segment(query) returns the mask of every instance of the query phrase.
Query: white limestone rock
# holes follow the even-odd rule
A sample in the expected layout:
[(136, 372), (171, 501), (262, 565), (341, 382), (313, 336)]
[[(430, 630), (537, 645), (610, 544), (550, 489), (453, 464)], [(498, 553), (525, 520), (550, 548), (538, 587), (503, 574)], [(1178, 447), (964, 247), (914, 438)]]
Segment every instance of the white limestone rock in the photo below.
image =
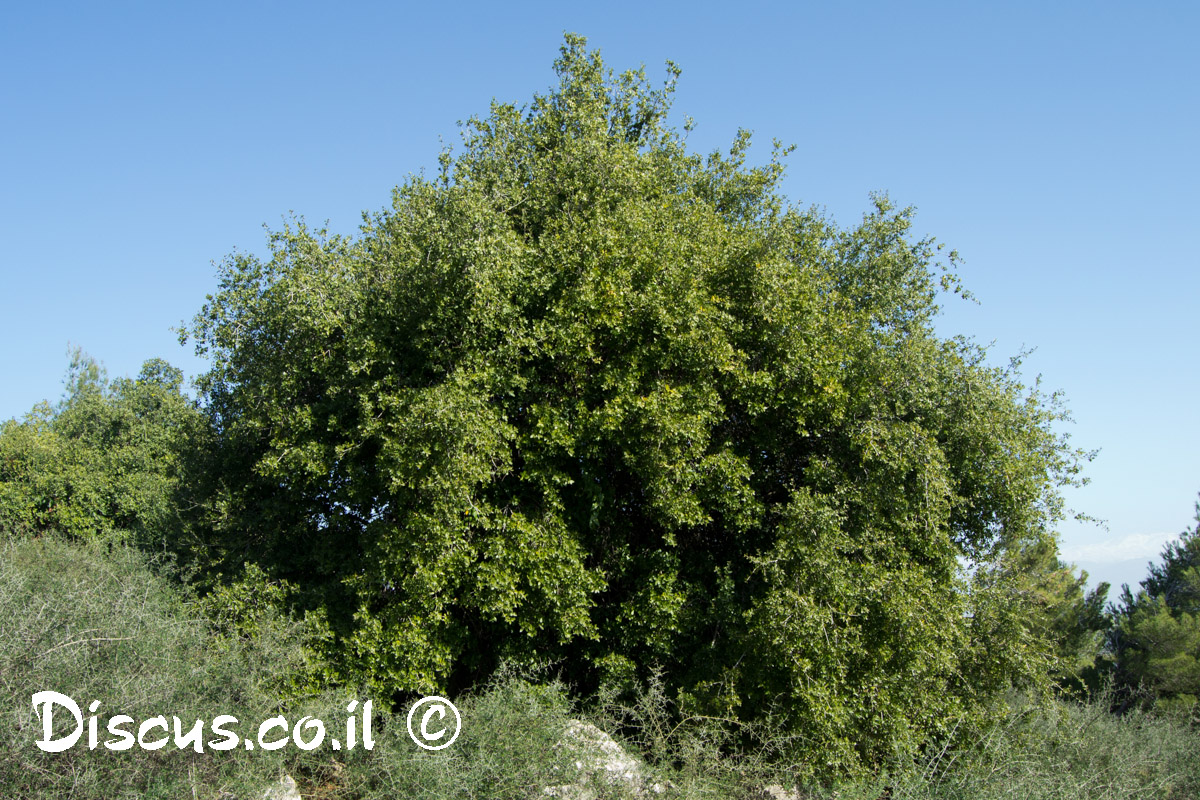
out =
[(263, 796), (263, 800), (302, 800), (295, 781), (290, 775), (284, 775), (281, 779), (278, 784), (267, 788)]
[(557, 747), (565, 749), (573, 756), (572, 764), (578, 773), (571, 783), (544, 788), (543, 795), (568, 800), (594, 800), (596, 793), (592, 787), (598, 784), (621, 785), (635, 795), (660, 794), (666, 791), (666, 786), (659, 783), (647, 784), (642, 763), (628, 754), (607, 734), (592, 724), (576, 720), (570, 720)]

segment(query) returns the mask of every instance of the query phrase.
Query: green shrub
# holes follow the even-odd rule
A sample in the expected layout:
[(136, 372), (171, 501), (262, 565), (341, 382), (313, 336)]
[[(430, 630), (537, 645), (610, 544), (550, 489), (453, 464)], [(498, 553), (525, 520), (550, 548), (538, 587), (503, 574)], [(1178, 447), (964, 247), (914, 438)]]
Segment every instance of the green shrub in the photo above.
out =
[(182, 372), (157, 358), (146, 362), (137, 378), (109, 380), (100, 365), (77, 349), (73, 354), (63, 399), (55, 406), (40, 402), (22, 421), (9, 420), (0, 425), (0, 531), (52, 532), (81, 540), (125, 535), (144, 546), (160, 549), (168, 530), (177, 530), (175, 496), (183, 460), (202, 430), (200, 414), (182, 392)]
[[(753, 723), (681, 713), (660, 680), (645, 681), (639, 691), (603, 694), (582, 710), (573, 704), (568, 687), (542, 672), (500, 671), (476, 692), (455, 699), (463, 718), (462, 736), (447, 750), (426, 753), (408, 740), (403, 706), (394, 714), (377, 705), (375, 748), (333, 753), (328, 749), (213, 753), (87, 750), (82, 743), (62, 753), (44, 753), (32, 744), (42, 731), (29, 701), (34, 691), (57, 690), (83, 704), (100, 699), (102, 716), (120, 711), (140, 720), (159, 714), (210, 720), (225, 712), (255, 722), (280, 713), (295, 721), (305, 714), (331, 722), (343, 719), (346, 691), (298, 695), (286, 676), (308, 674), (313, 662), (303, 652), (303, 631), (277, 615), (271, 602), (256, 606), (249, 598), (252, 573), (239, 589), (241, 614), (216, 620), (205, 618), (131, 548), (42, 537), (0, 541), (0, 760), (0, 796), (25, 800), (149, 798), (215, 800), (227, 796), (256, 800), (283, 771), (296, 777), (305, 800), (451, 800), (527, 800), (575, 779), (574, 754), (560, 744), (570, 718), (588, 719), (616, 736), (631, 755), (645, 759), (647, 776), (664, 787), (663, 800), (744, 800), (768, 784), (801, 785), (802, 798), (952, 800), (1095, 798), (1187, 800), (1200, 795), (1200, 734), (1169, 718), (1135, 712), (1120, 718), (1109, 713), (1105, 697), (1089, 706), (1060, 702), (1032, 705), (1015, 698), (1002, 724), (968, 731), (965, 726), (916, 761), (899, 756), (877, 775), (833, 784), (813, 783), (813, 765), (789, 760), (794, 733), (768, 719)], [(601, 783), (591, 786), (597, 798), (628, 797), (628, 791)]]
[[(570, 754), (557, 746), (572, 708), (565, 687), (552, 681), (537, 683), (515, 673), (498, 673), (483, 691), (458, 699), (464, 725), (459, 741), (443, 752), (425, 752), (408, 740), (404, 710), (393, 716), (385, 702), (376, 702), (376, 747), (333, 754), (327, 746), (307, 753), (291, 745), (279, 751), (182, 752), (171, 743), (160, 751), (87, 749), (86, 736), (64, 752), (48, 753), (34, 746), (43, 729), (31, 702), (32, 694), (49, 689), (69, 696), (87, 713), (88, 703), (99, 699), (100, 741), (107, 740), (106, 719), (119, 712), (140, 721), (161, 714), (189, 723), (231, 713), (238, 718), (240, 733), (279, 713), (293, 722), (306, 715), (325, 720), (331, 730), (344, 719), (347, 697), (365, 699), (366, 695), (346, 690), (304, 693), (317, 665), (305, 648), (305, 628), (277, 615), (273, 595), (285, 589), (262, 582), (257, 602), (252, 584), (263, 577), (253, 569), (215, 600), (188, 604), (178, 589), (148, 567), (144, 555), (128, 546), (23, 535), (0, 539), (0, 752), (0, 796), (25, 800), (148, 798), (261, 798), (264, 789), (286, 771), (298, 780), (306, 798), (525, 798), (570, 779)], [(222, 610), (210, 619), (202, 610)]]
[(570, 754), (558, 746), (572, 708), (565, 687), (555, 682), (533, 683), (519, 675), (501, 673), (478, 693), (456, 699), (463, 720), (461, 737), (450, 748), (435, 752), (422, 751), (409, 741), (402, 714), (392, 720), (390, 736), (382, 737), (372, 754), (361, 757), (359, 766), (347, 774), (346, 787), (350, 796), (373, 800), (388, 800), (399, 797), (427, 800), (463, 797), (514, 800), (539, 796), (543, 788), (566, 783), (574, 772), (570, 764)]
[(1167, 800), (1189, 800), (1200, 795), (1200, 735), (1175, 721), (1136, 713), (1120, 717), (1111, 714), (1105, 697), (1086, 705), (1067, 702), (1022, 707), (1018, 703), (1007, 719), (973, 742), (934, 752), (919, 769), (899, 773), (890, 779), (894, 800), (985, 800), (1007, 798), (1030, 800), (1138, 800), (1151, 797)]
[(233, 714), (240, 720), (261, 720), (277, 714), (281, 704), (270, 691), (281, 673), (286, 675), (301, 644), (282, 621), (252, 640), (232, 640), (214, 635), (208, 622), (187, 607), (175, 590), (147, 567), (143, 556), (128, 547), (66, 542), (52, 536), (0, 540), (0, 745), (0, 785), (6, 798), (165, 798), (216, 797), (220, 789), (255, 797), (284, 764), (284, 754), (236, 750), (226, 753), (179, 751), (172, 745), (159, 751), (87, 749), (86, 737), (65, 752), (47, 753), (34, 746), (43, 731), (30, 699), (36, 691), (57, 691), (73, 699), (86, 716), (89, 703), (99, 699), (100, 740), (107, 739), (104, 719), (124, 713), (139, 721), (161, 714), (180, 717), (187, 725), (196, 719), (210, 721), (220, 714)]

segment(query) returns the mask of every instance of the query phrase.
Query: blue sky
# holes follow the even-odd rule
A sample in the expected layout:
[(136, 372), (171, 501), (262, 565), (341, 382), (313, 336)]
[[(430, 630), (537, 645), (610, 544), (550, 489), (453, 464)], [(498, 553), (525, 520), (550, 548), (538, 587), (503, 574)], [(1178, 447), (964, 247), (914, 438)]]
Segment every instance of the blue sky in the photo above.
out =
[(674, 109), (697, 121), (688, 143), (701, 152), (728, 145), (739, 127), (755, 131), (757, 159), (765, 159), (772, 137), (797, 145), (783, 189), (795, 203), (821, 205), (842, 225), (856, 222), (876, 190), (918, 210), (916, 229), (960, 250), (963, 278), (980, 305), (950, 300), (939, 329), (993, 343), (997, 362), (1031, 346), (1025, 374), (1065, 393), (1076, 422), (1067, 428), (1078, 446), (1102, 450), (1088, 470), (1092, 485), (1067, 494), (1071, 506), (1107, 520), (1107, 529), (1070, 524), (1062, 527), (1063, 553), (1103, 580), (1135, 583), (1165, 541), (1190, 524), (1200, 482), (1199, 357), (1200, 250), (1194, 240), (1200, 218), (1200, 6), (1195, 4), (967, 3), (615, 3), (572, 10), (553, 4), (455, 4), (444, 9), (395, 3), (109, 3), (10, 4), (0, 32), (0, 420), (23, 414), (38, 400), (58, 398), (69, 345), (80, 345), (118, 375), (136, 373), (142, 360), (160, 355), (193, 374), (204, 367), (170, 331), (194, 314), (215, 284), (214, 262), (233, 250), (264, 251), (264, 224), (275, 228), (290, 210), (350, 234), (364, 211), (382, 208), (405, 175), (435, 166), (441, 140), (456, 141), (456, 121), (486, 111), (491, 98), (521, 103), (553, 83), (551, 64), (565, 31), (581, 32), (618, 69), (644, 64), (658, 78), (668, 57), (684, 70)]

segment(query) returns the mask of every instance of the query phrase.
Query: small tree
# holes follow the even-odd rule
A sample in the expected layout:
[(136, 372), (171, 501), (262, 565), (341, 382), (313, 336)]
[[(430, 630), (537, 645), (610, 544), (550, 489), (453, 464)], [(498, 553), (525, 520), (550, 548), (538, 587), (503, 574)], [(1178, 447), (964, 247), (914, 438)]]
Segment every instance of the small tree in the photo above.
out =
[(1155, 706), (1161, 709), (1196, 709), (1200, 691), (1200, 501), (1196, 508), (1196, 528), (1182, 532), (1178, 539), (1164, 547), (1160, 564), (1150, 564), (1148, 577), (1140, 583), (1141, 589), (1135, 595), (1128, 586), (1124, 586), (1111, 637), (1111, 646), (1116, 658), (1117, 676), (1126, 689), (1148, 691)]
[(201, 430), (199, 413), (181, 391), (182, 373), (158, 358), (146, 362), (137, 378), (111, 381), (97, 362), (77, 349), (73, 352), (63, 398), (57, 406), (41, 403), (21, 421), (9, 420), (0, 427), (0, 527), (38, 532), (54, 531), (83, 540), (117, 532), (134, 535), (142, 544), (162, 543), (176, 519), (175, 494), (183, 456)]

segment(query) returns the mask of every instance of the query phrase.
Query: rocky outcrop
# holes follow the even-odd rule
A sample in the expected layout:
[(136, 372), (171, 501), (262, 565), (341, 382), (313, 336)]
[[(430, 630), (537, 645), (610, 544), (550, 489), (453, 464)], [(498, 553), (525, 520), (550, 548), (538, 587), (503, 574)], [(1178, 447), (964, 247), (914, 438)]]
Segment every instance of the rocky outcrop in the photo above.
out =
[(648, 782), (643, 764), (627, 753), (607, 734), (595, 726), (578, 720), (569, 720), (557, 747), (567, 751), (572, 757), (571, 765), (576, 773), (566, 783), (545, 788), (542, 795), (567, 800), (594, 800), (597, 796), (597, 789), (604, 786), (621, 787), (634, 796), (651, 796), (666, 792), (666, 785)]

